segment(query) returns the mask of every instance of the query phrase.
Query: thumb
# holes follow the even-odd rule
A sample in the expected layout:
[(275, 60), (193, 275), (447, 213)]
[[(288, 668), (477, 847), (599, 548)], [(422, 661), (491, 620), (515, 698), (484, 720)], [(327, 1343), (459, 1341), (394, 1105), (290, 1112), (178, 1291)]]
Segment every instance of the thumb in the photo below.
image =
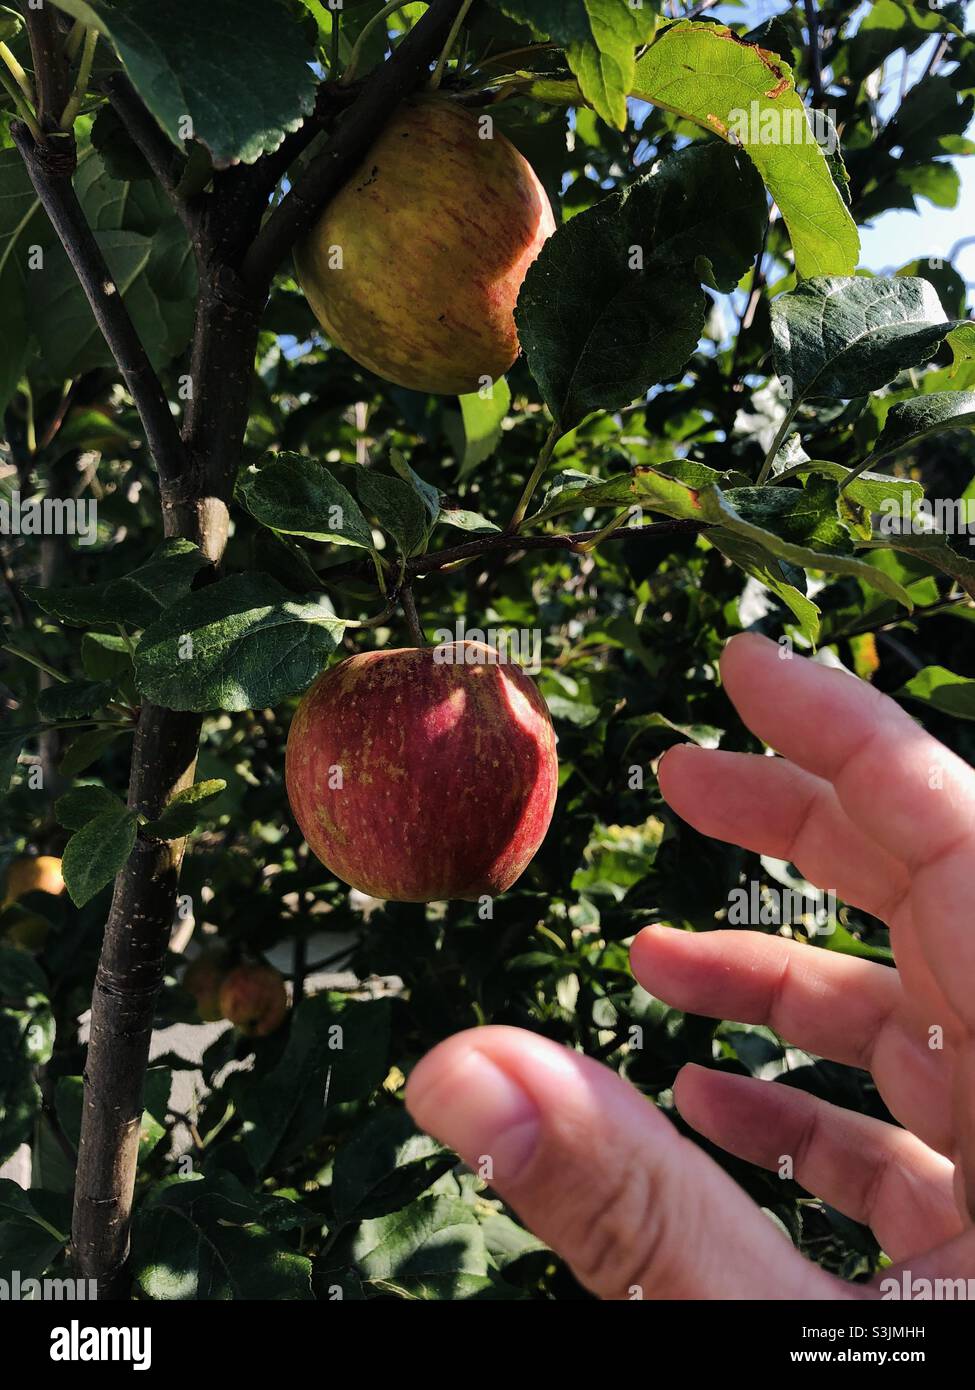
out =
[(413, 1069), (405, 1100), (417, 1124), (457, 1151), (469, 1166), (484, 1173), (493, 1189), (516, 1209), (524, 1223), (566, 1260), (582, 1283), (605, 1299), (820, 1299), (854, 1297), (854, 1291), (806, 1261), (729, 1177), (631, 1085), (603, 1065), (542, 1038), (514, 1028), (491, 1026), (464, 1032), (440, 1044)]

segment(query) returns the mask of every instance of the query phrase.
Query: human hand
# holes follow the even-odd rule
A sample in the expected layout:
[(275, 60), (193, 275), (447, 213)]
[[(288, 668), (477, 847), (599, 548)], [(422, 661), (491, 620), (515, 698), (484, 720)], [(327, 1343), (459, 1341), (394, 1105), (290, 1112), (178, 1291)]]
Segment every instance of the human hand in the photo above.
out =
[[(889, 699), (849, 674), (794, 657), (783, 661), (774, 642), (746, 633), (728, 643), (721, 666), (725, 688), (749, 728), (783, 756), (776, 758), (677, 746), (662, 758), (658, 774), (665, 799), (702, 833), (794, 863), (806, 879), (888, 922), (897, 969), (743, 929), (692, 933), (653, 926), (635, 938), (630, 956), (636, 978), (655, 996), (682, 1010), (771, 1027), (795, 1046), (837, 1062), (867, 1068), (900, 1128), (839, 1108), (795, 1089), (687, 1065), (674, 1084), (675, 1104), (691, 1127), (734, 1154), (774, 1170), (787, 1154), (797, 1182), (851, 1218), (869, 1224), (894, 1263), (884, 1278), (975, 1279), (975, 936), (970, 915), (975, 883), (975, 773)], [(418, 1124), (458, 1151), (474, 1168), (490, 1155), (493, 1187), (569, 1265), (585, 1285), (603, 1298), (732, 1299), (837, 1299), (877, 1295), (876, 1288), (845, 1284), (801, 1257), (731, 1178), (614, 1071), (538, 1036), (510, 1027), (484, 1027), (448, 1038), (419, 1063), (408, 1081), (407, 1104)]]

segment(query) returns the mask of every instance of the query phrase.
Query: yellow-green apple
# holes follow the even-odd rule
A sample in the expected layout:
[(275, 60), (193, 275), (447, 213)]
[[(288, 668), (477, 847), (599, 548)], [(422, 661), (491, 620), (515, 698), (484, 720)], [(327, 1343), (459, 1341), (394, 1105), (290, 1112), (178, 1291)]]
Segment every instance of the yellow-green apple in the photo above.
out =
[(276, 1031), (284, 1020), (288, 1010), (288, 998), (283, 976), (274, 968), (266, 964), (243, 964), (228, 972), (221, 985), (218, 996), (220, 1015), (230, 1021), (247, 1036), (264, 1037)]
[(194, 997), (200, 1019), (207, 1022), (219, 1020), (224, 1016), (220, 1007), (220, 989), (229, 972), (229, 963), (225, 951), (214, 948), (205, 950), (189, 964), (183, 976), (182, 982), (184, 989)]
[(61, 870), (61, 859), (55, 856), (40, 855), (35, 857), (22, 857), (14, 860), (8, 868), (5, 884), (5, 903), (12, 903), (31, 891), (41, 891), (57, 896), (64, 892), (65, 886)]
[(504, 664), (495, 649), (477, 642), (454, 642), (437, 647), (384, 650), (355, 655), (323, 673), (303, 697), (292, 722), (287, 745), (286, 776), (291, 808), (310, 848), (335, 876), (372, 897), (412, 902), (457, 898), (471, 900), (504, 892), (518, 879), (540, 846), (553, 815), (558, 773), (554, 731), (547, 707), (532, 680), (515, 665)]
[(419, 391), (448, 394), (470, 393), (501, 376), (513, 364), (519, 349), (513, 311), (525, 273), (555, 225), (548, 197), (528, 162), (489, 120), (440, 95), (410, 99), (399, 108), (360, 166), (328, 206), (294, 255), (299, 281), (310, 306), (329, 337), (359, 363), (393, 383)]

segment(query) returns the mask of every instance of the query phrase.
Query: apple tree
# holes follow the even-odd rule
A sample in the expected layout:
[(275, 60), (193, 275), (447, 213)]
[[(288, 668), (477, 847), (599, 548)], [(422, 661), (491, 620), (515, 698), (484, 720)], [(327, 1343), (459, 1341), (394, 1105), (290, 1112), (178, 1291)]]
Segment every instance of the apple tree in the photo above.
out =
[[(967, 531), (975, 417), (975, 337), (958, 250), (883, 268), (862, 263), (858, 229), (893, 210), (955, 207), (975, 99), (975, 42), (958, 3), (787, 4), (756, 28), (715, 17), (716, 5), (630, 0), (449, 0), (382, 6), (374, 0), (26, 0), (0, 7), (0, 369), (3, 610), (0, 851), (9, 873), (0, 931), (0, 1159), (21, 1167), (0, 1183), (0, 1257), (13, 1268), (96, 1278), (103, 1299), (583, 1298), (573, 1278), (474, 1174), (411, 1124), (401, 1094), (412, 1064), (445, 1035), (492, 1020), (531, 1028), (613, 1066), (674, 1117), (672, 1080), (686, 1061), (772, 1078), (879, 1117), (887, 1114), (868, 1077), (792, 1050), (769, 1029), (680, 1014), (633, 986), (625, 946), (648, 920), (708, 931), (755, 889), (745, 925), (889, 963), (883, 925), (840, 902), (825, 929), (763, 909), (796, 871), (699, 835), (666, 809), (653, 776), (657, 758), (676, 741), (755, 749), (716, 681), (723, 642), (745, 627), (846, 666), (891, 694), (964, 757), (973, 755), (975, 564)], [(517, 884), (491, 900), (412, 903), (363, 899), (308, 851), (287, 804), (284, 745), (297, 703), (322, 670), (355, 653), (516, 633), (558, 733), (558, 794), (549, 835)], [(375, 243), (350, 322), (315, 303), (330, 270), (301, 255), (317, 225), (379, 170), (372, 153), (400, 115), (429, 100), (523, 162), (555, 212), (509, 289), (515, 343), (503, 375), (468, 376), (462, 347), (488, 312), (476, 269), (502, 235), (504, 218), (451, 278), (427, 279), (416, 241)], [(802, 1251), (849, 1278), (868, 1278), (882, 1256), (870, 1232), (772, 1174), (718, 1155)], [(432, 141), (410, 143), (411, 173), (396, 186), (396, 210), (434, 244), (496, 191), (475, 160), (451, 164)], [(459, 382), (418, 384), (422, 316), (452, 324)], [(344, 219), (340, 254), (382, 233), (371, 215)], [(38, 855), (61, 876), (9, 877)]]

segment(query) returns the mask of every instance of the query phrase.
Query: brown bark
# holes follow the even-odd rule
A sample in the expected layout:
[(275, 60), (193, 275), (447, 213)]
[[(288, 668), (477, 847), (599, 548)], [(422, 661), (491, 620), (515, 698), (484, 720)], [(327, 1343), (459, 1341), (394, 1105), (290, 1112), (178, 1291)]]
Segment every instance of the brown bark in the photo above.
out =
[[(40, 198), (62, 242), (137, 407), (158, 472), (165, 533), (194, 540), (216, 567), (227, 538), (228, 510), (244, 432), (258, 328), (272, 276), (295, 240), (365, 154), (400, 99), (420, 82), (445, 39), (461, 0), (437, 0), (388, 61), (360, 87), (325, 153), (312, 163), (261, 231), (269, 191), (305, 142), (302, 134), (288, 138), (285, 150), (215, 179), (213, 192), (179, 208), (194, 244), (200, 283), (191, 359), (192, 390), (182, 436), (71, 187), (74, 141), (60, 133), (37, 145), (23, 126), (14, 124), (13, 135)], [(95, 982), (75, 1192), (73, 1248), (80, 1275), (97, 1280), (101, 1299), (124, 1298), (139, 1133), (155, 999), (161, 982), (174, 912), (183, 842), (160, 842), (141, 829), (131, 857), (117, 878)], [(202, 718), (148, 704), (142, 707), (133, 750), (128, 805), (151, 819), (157, 817), (173, 793), (193, 780)], [(107, 95), (166, 190), (178, 205), (180, 164), (160, 141), (158, 129), (127, 79), (110, 80)], [(54, 19), (36, 25), (35, 65), (47, 115), (60, 111), (65, 66)], [(316, 107), (316, 120), (345, 108), (354, 93), (346, 90)]]

